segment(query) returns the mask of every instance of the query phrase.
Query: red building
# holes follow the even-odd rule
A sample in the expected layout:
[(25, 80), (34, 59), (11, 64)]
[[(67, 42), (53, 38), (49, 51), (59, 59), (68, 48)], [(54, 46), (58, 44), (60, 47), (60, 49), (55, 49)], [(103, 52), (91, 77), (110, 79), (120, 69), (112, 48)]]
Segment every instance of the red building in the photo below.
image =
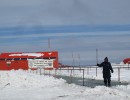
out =
[(130, 58), (127, 58), (123, 60), (124, 64), (130, 64)]
[(0, 70), (12, 70), (12, 69), (16, 70), (21, 69), (25, 70), (32, 69), (36, 69), (40, 67), (40, 68), (49, 69), (57, 69), (58, 67), (58, 52), (56, 51), (52, 51), (48, 52), (33, 52), (27, 53), (23, 52), (7, 53), (1, 53), (0, 56)]

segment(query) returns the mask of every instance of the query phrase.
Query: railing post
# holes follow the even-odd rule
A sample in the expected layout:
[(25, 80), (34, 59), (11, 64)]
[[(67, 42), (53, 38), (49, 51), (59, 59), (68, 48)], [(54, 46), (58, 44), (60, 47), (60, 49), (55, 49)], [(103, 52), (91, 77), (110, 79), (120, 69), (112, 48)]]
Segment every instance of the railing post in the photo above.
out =
[(56, 76), (57, 68), (56, 70), (55, 68), (55, 78)]
[(87, 67), (87, 75), (89, 75), (89, 67)]
[(40, 76), (41, 74), (41, 68), (39, 68), (40, 70)]
[(74, 65), (73, 67), (73, 73), (74, 71)]
[(37, 69), (39, 68), (36, 68), (36, 75), (37, 73)]
[(60, 73), (61, 71), (61, 66), (60, 68)]
[(68, 67), (68, 74), (69, 72), (69, 65)]
[(49, 78), (51, 76), (50, 73), (50, 69), (49, 72)]
[(80, 74), (81, 72), (81, 66), (79, 67), (80, 69)]
[(71, 70), (71, 75), (70, 73), (71, 82), (72, 84), (72, 68)]
[(97, 66), (96, 68), (96, 78), (97, 76)]
[(43, 69), (44, 71), (44, 76), (45, 74), (45, 69)]
[(118, 66), (118, 81), (120, 81), (120, 68)]
[(83, 87), (84, 85), (84, 68), (83, 70)]

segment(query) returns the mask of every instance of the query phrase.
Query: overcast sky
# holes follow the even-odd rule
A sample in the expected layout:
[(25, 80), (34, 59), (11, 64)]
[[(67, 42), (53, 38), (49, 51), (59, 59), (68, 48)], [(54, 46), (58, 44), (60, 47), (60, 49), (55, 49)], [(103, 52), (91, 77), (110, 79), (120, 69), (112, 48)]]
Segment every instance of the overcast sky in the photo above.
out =
[(130, 38), (130, 0), (0, 0), (0, 43), (1, 49), (0, 47), (0, 52), (17, 52), (15, 51), (23, 52), (48, 51), (48, 38), (50, 38), (51, 44), (51, 50), (55, 50), (59, 51), (59, 56), (60, 60), (64, 63), (72, 64), (72, 52), (75, 58), (75, 64), (78, 64), (78, 59), (77, 55), (80, 54), (81, 58), (81, 64), (96, 64), (95, 52), (98, 47), (99, 55), (99, 61), (101, 62), (105, 56), (108, 56), (111, 62), (121, 62), (125, 58), (130, 56), (130, 48), (129, 44)]
[(77, 25), (82, 24), (80, 25), (87, 24), (129, 24), (130, 22), (130, 12), (129, 8), (130, 0), (84, 0), (0, 0), (0, 13), (1, 15), (0, 20), (2, 25), (27, 25)]

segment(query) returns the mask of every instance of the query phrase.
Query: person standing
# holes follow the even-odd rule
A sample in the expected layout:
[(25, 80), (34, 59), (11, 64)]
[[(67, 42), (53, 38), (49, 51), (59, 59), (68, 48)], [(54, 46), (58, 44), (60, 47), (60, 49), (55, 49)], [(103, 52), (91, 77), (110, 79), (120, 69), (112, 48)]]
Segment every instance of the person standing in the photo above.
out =
[[(103, 78), (104, 78), (104, 84), (105, 86), (109, 86), (110, 87), (111, 86), (111, 72), (113, 73), (113, 69), (110, 62), (108, 61), (108, 58), (106, 56), (104, 60), (104, 62), (101, 63), (101, 64), (97, 64), (98, 67), (103, 67)], [(110, 71), (112, 71), (110, 72)]]

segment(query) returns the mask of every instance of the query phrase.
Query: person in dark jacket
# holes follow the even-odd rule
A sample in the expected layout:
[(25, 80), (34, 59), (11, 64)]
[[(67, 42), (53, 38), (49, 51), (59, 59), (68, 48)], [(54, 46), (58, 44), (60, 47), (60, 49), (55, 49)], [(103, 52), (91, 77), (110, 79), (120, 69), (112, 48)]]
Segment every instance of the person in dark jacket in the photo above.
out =
[[(103, 78), (104, 78), (104, 84), (105, 84), (105, 86), (111, 86), (111, 72), (113, 73), (113, 69), (110, 62), (108, 62), (108, 58), (107, 57), (105, 57), (104, 62), (101, 63), (101, 64), (97, 64), (97, 66), (99, 66), (99, 67), (103, 67)], [(110, 72), (110, 71), (112, 71)]]

